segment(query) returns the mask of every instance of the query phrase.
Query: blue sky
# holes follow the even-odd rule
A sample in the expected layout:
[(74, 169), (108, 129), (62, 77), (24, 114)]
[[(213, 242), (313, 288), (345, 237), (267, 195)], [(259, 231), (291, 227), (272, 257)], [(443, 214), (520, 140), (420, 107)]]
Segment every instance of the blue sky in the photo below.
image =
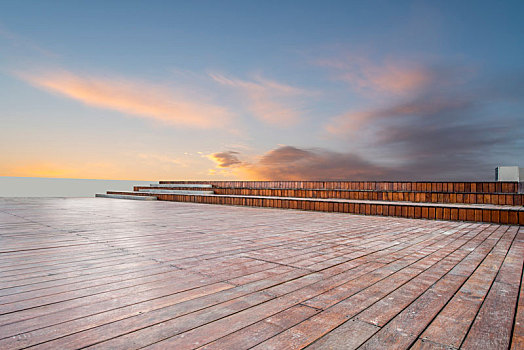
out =
[(473, 1), (199, 1), (184, 2), (166, 1), (0, 1), (0, 90), (0, 149), (0, 175), (130, 179), (429, 179), (492, 179), (495, 165), (524, 165), (524, 25), (521, 19), (524, 3), (520, 1), (491, 2)]

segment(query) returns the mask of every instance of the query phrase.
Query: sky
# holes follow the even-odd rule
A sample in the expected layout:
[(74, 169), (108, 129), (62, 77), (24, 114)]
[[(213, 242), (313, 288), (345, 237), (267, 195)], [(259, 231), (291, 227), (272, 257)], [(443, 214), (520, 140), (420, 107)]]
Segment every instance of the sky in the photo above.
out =
[(0, 0), (0, 176), (152, 180), (447, 180), (493, 180), (495, 166), (524, 164), (524, 1), (144, 1), (48, 1)]

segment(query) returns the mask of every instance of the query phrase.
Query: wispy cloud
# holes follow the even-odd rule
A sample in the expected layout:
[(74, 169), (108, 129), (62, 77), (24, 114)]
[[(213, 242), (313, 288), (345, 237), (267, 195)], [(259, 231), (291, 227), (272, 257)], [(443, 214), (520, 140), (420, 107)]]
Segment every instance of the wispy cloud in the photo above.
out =
[(334, 78), (348, 83), (351, 87), (360, 92), (376, 94), (376, 93), (398, 95), (409, 93), (426, 85), (434, 78), (434, 72), (419, 64), (412, 62), (407, 62), (391, 60), (386, 60), (382, 62), (375, 62), (364, 56), (354, 55), (347, 55), (343, 58), (317, 60), (316, 64), (332, 69)]
[(302, 111), (301, 103), (298, 99), (310, 93), (305, 90), (261, 77), (257, 77), (251, 81), (243, 80), (232, 78), (219, 74), (210, 74), (211, 78), (219, 84), (236, 89), (243, 95), (247, 97), (249, 102), (248, 108), (255, 117), (264, 122), (271, 125), (285, 127), (293, 125), (299, 122)]
[(458, 97), (454, 98), (450, 97), (431, 95), (395, 104), (389, 107), (383, 108), (372, 109), (354, 112), (348, 112), (331, 119), (326, 126), (326, 130), (335, 135), (344, 135), (361, 131), (364, 126), (374, 123), (381, 119), (385, 122), (391, 122), (394, 118), (405, 119), (411, 117), (433, 116), (438, 114), (461, 110), (469, 107), (471, 101)]
[(231, 114), (223, 107), (188, 98), (176, 93), (165, 87), (132, 80), (115, 77), (110, 78), (97, 76), (76, 74), (71, 72), (61, 70), (35, 74), (25, 73), (17, 74), (23, 79), (35, 86), (67, 97), (81, 102), (87, 105), (121, 112), (125, 114), (154, 120), (173, 125), (197, 128), (226, 128), (231, 120)]
[(36, 53), (44, 57), (55, 58), (59, 56), (59, 55), (37, 44), (31, 40), (23, 36), (13, 32), (5, 28), (5, 26), (0, 23), (0, 39), (4, 39), (8, 42), (9, 46), (13, 47), (26, 52), (26, 55), (28, 52), (32, 54)]

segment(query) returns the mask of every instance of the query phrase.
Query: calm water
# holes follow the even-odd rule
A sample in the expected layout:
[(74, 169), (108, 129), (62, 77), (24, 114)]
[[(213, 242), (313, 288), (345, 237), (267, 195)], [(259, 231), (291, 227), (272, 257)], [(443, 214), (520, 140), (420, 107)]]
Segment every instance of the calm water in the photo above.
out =
[(133, 185), (148, 185), (156, 181), (140, 181), (118, 180), (77, 179), (46, 178), (24, 177), (10, 177), (0, 176), (0, 197), (93, 197), (97, 193), (104, 193), (108, 190), (122, 190), (129, 191), (133, 189)]

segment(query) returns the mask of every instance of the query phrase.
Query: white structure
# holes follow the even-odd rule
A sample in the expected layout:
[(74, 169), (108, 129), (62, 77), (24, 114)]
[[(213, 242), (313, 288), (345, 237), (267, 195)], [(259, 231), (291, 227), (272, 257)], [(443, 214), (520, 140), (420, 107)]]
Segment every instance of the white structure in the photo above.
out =
[(524, 168), (520, 168), (517, 166), (500, 166), (495, 169), (495, 180), (498, 181), (515, 181), (520, 182), (524, 181)]

